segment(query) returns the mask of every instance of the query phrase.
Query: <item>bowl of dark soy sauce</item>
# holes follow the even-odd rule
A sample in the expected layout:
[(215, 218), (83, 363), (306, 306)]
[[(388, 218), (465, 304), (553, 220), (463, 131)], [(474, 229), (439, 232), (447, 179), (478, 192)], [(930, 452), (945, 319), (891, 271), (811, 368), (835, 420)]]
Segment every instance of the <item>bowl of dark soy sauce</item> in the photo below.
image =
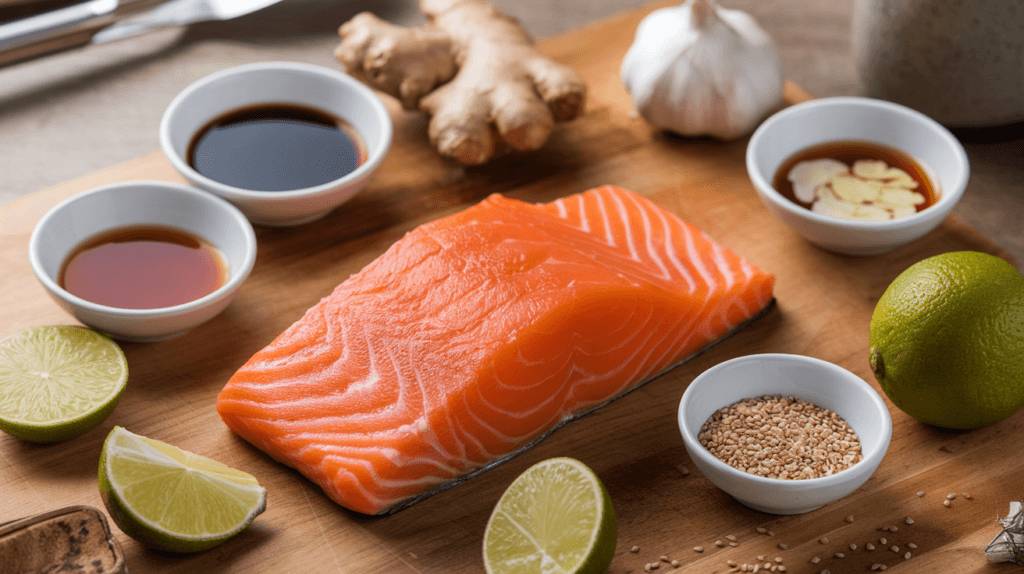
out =
[(170, 162), (190, 183), (234, 203), (254, 224), (277, 226), (301, 225), (322, 218), (359, 192), (366, 185), (386, 155), (392, 139), (392, 123), (386, 108), (372, 90), (345, 73), (319, 66), (292, 62), (267, 62), (240, 66), (216, 72), (188, 86), (167, 107), (160, 126), (161, 145)]

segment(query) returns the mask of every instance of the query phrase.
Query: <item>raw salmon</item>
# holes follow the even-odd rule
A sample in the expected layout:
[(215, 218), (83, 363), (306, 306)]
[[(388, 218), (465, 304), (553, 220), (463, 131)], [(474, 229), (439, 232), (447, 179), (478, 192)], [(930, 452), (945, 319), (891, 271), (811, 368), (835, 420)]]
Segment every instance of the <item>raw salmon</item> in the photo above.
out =
[(643, 197), (620, 188), (603, 187), (539, 206), (495, 195), (462, 212), (415, 228), (360, 272), (346, 280), (234, 374), (218, 397), (218, 412), (231, 429), (279, 461), (300, 471), (341, 505), (364, 514), (383, 514), (402, 508), (511, 457), (566, 422), (611, 401), (697, 353), (754, 318), (772, 302), (774, 278), (709, 239), (703, 233)]

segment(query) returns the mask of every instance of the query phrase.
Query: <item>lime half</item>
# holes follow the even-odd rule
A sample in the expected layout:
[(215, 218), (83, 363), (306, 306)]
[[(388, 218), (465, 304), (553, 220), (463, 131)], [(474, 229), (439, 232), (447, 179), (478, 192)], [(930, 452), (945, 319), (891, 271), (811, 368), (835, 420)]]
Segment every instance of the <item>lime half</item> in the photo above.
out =
[(0, 341), (0, 429), (26, 441), (47, 443), (70, 439), (87, 432), (105, 419), (113, 410), (126, 385), (128, 377), (127, 361), (120, 347), (109, 338), (93, 330), (72, 326), (45, 326), (28, 328)]
[(149, 547), (179, 553), (196, 552), (219, 545), (240, 532), (266, 507), (266, 492), (251, 475), (231, 468), (211, 459), (185, 451), (166, 443), (136, 435), (116, 425), (104, 442), (99, 465), (99, 485), (102, 498), (114, 522), (128, 535)]
[(484, 539), (483, 556), (486, 571), (490, 574), (523, 574), (600, 573), (606, 571), (613, 557), (616, 545), (616, 526), (613, 507), (607, 490), (592, 470), (579, 461), (569, 458), (553, 458), (541, 462), (529, 468), (510, 485), (498, 502), (488, 522)]

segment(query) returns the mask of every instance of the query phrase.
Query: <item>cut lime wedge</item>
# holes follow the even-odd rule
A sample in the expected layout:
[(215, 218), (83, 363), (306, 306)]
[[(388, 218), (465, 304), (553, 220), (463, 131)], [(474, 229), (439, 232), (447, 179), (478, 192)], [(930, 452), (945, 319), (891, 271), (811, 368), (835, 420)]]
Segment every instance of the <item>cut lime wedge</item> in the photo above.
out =
[(70, 439), (86, 432), (102, 422), (113, 410), (127, 383), (128, 369), (126, 358), (119, 346), (109, 338), (93, 330), (72, 326), (42, 326), (22, 330), (0, 342), (0, 429), (26, 441), (47, 443)]
[(486, 570), (489, 574), (596, 574), (606, 571), (613, 557), (616, 545), (616, 524), (611, 500), (602, 482), (585, 464), (570, 458), (552, 458), (530, 467), (511, 484), (499, 500), (488, 522), (484, 538), (483, 557)]
[(134, 434), (120, 427), (114, 427), (104, 443), (99, 465), (99, 484), (102, 498), (115, 523), (128, 535), (149, 547), (179, 553), (196, 552), (217, 546), (245, 529), (266, 508), (266, 492), (251, 475), (226, 466), (216, 461), (180, 449), (171, 445)]

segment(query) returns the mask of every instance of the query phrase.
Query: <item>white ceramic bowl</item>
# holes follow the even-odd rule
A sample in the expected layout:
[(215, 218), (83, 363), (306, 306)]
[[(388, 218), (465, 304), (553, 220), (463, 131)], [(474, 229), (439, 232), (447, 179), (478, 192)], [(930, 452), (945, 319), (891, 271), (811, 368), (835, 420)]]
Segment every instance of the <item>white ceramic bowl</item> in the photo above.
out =
[[(961, 198), (969, 178), (969, 163), (963, 147), (947, 129), (925, 115), (904, 106), (880, 100), (854, 97), (838, 97), (814, 100), (791, 106), (766, 119), (751, 136), (746, 153), (747, 170), (760, 198), (768, 210), (810, 242), (830, 251), (853, 255), (871, 255), (884, 253), (922, 237), (941, 223)], [(773, 188), (771, 183), (777, 170), (784, 161), (807, 147), (826, 141), (858, 140), (877, 143), (902, 150), (931, 172), (939, 187), (940, 198), (933, 206), (906, 218), (882, 222), (848, 221), (815, 213), (785, 198)]]
[[(53, 208), (39, 221), (30, 238), (29, 257), (33, 271), (55, 301), (84, 324), (124, 341), (155, 341), (177, 336), (215, 316), (227, 306), (254, 266), (256, 252), (256, 238), (251, 224), (239, 210), (220, 198), (190, 187), (165, 182), (143, 181), (116, 184), (100, 187), (69, 198)], [(74, 249), (90, 238), (113, 229), (136, 225), (158, 225), (186, 231), (205, 240), (223, 254), (228, 265), (228, 281), (209, 295), (185, 304), (155, 309), (125, 309), (96, 304), (73, 295), (59, 285), (58, 277), (64, 262)]]
[[(886, 405), (877, 392), (863, 380), (847, 370), (823, 360), (798, 355), (762, 354), (741, 357), (721, 363), (699, 375), (684, 392), (678, 411), (678, 422), (687, 451), (700, 472), (717, 486), (748, 507), (771, 514), (796, 514), (808, 512), (850, 494), (868, 479), (884, 457), (891, 438), (892, 424)], [(845, 420), (857, 434), (862, 446), (863, 460), (847, 469), (827, 477), (799, 480), (773, 479), (748, 474), (730, 466), (717, 458), (697, 441), (700, 428), (715, 411), (741, 400), (763, 395), (794, 396), (835, 412)]]
[[(194, 185), (222, 197), (237, 206), (253, 223), (274, 226), (290, 226), (309, 222), (323, 217), (352, 197), (365, 186), (386, 155), (392, 140), (392, 123), (386, 108), (371, 89), (344, 73), (319, 66), (290, 62), (267, 62), (240, 66), (213, 73), (190, 85), (174, 99), (164, 113), (160, 128), (161, 147), (175, 169)], [(346, 176), (318, 186), (286, 191), (254, 191), (223, 184), (200, 174), (189, 165), (186, 156), (193, 137), (210, 122), (230, 111), (254, 105), (269, 103), (295, 104), (320, 109), (346, 121), (359, 133), (367, 147), (367, 161)]]

